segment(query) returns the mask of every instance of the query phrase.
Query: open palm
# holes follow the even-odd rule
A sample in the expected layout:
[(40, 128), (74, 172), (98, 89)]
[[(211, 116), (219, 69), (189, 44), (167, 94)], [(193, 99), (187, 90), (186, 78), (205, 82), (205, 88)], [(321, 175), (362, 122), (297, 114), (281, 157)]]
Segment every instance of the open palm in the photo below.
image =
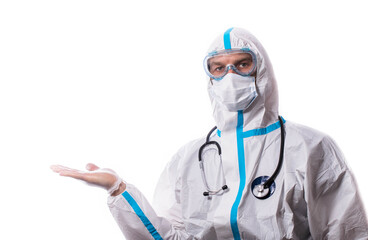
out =
[[(117, 174), (113, 170), (105, 168), (100, 168), (94, 164), (90, 163), (85, 166), (88, 171), (83, 171), (66, 167), (61, 165), (52, 165), (51, 168), (54, 172), (59, 173), (60, 176), (70, 177), (81, 180), (89, 184), (101, 187), (109, 191), (110, 195), (114, 191), (118, 189), (120, 184), (123, 184), (121, 180)], [(125, 183), (124, 188), (125, 190)]]

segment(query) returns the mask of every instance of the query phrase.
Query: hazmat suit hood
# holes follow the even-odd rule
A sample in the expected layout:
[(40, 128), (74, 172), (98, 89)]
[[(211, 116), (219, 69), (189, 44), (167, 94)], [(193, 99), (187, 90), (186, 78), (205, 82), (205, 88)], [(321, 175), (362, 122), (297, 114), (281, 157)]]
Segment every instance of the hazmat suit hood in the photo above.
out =
[[(249, 32), (240, 28), (231, 28), (216, 38), (211, 45), (208, 51), (208, 54), (212, 52), (225, 50), (225, 45), (229, 46), (233, 49), (249, 48), (256, 56), (257, 61), (256, 76), (256, 90), (258, 95), (254, 101), (243, 113), (244, 120), (243, 129), (247, 130), (264, 127), (278, 121), (278, 95), (277, 86), (271, 63), (266, 52), (260, 42)], [(214, 88), (208, 76), (208, 90), (213, 110), (213, 115), (217, 126), (220, 131), (225, 131), (237, 127), (238, 112), (229, 112), (226, 107), (214, 97), (211, 88)]]

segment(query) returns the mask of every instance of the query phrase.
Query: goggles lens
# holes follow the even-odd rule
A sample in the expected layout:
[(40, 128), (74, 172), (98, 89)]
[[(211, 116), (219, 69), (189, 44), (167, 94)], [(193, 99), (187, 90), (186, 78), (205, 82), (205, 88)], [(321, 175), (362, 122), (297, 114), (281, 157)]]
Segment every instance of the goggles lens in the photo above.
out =
[(220, 80), (222, 78), (231, 70), (235, 72), (240, 75), (245, 76), (251, 75), (254, 71), (256, 67), (256, 58), (253, 52), (248, 49), (244, 50), (226, 51), (211, 55), (211, 54), (206, 57), (204, 61), (204, 67), (207, 74), (212, 78), (216, 80)]

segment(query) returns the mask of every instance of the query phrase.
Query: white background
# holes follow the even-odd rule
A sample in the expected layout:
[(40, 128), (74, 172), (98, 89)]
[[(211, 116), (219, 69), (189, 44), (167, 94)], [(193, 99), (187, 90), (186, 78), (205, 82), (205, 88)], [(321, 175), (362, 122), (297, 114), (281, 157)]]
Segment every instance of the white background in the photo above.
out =
[(338, 142), (355, 174), (364, 203), (368, 206), (368, 188), (363, 185), (368, 182), (367, 165), (367, 84), (368, 78), (366, 74), (368, 49), (367, 23), (368, 17), (363, 1), (229, 1), (99, 1), (93, 0), (33, 1), (5, 0), (0, 2), (0, 182), (1, 186), (0, 211), (1, 226), (0, 239), (124, 239), (106, 205), (106, 194), (103, 190), (89, 187), (77, 181), (60, 177), (49, 170), (49, 165), (57, 163), (81, 169), (89, 162), (114, 169), (126, 180), (134, 184), (151, 200), (161, 170), (180, 146), (195, 138), (205, 135), (214, 124), (206, 89), (205, 76), (202, 69), (202, 60), (209, 45), (215, 36), (234, 26), (248, 29), (262, 42), (272, 61), (279, 87), (280, 99), (280, 113), (285, 119), (312, 127), (328, 134)]

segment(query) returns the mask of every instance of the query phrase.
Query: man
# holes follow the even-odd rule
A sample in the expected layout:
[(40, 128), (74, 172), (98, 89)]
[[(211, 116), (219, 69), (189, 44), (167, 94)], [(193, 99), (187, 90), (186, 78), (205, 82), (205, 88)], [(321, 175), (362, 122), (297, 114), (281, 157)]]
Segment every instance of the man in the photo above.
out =
[(210, 132), (208, 136), (191, 142), (178, 151), (166, 168), (161, 177), (156, 190), (154, 208), (134, 186), (124, 182), (111, 170), (106, 169), (100, 170), (93, 164), (87, 165), (88, 173), (53, 165), (53, 170), (65, 176), (69, 176), (99, 185), (109, 190), (110, 195), (108, 203), (113, 215), (127, 239), (290, 239), (368, 239), (368, 224), (352, 173), (346, 165), (342, 154), (331, 138), (312, 129), (292, 123), (278, 116), (278, 92), (271, 64), (265, 51), (259, 41), (247, 31), (232, 27), (214, 41), (204, 61), (204, 67), (208, 77), (208, 90), (217, 127), (217, 133)]

